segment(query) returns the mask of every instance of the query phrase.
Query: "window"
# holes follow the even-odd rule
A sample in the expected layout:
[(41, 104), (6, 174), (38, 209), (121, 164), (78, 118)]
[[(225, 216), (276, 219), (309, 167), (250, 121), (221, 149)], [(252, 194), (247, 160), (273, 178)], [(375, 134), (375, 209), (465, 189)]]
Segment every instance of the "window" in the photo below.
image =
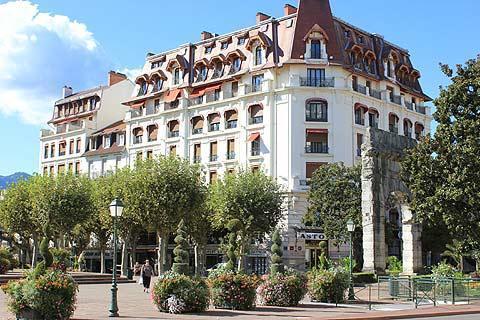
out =
[(323, 165), (325, 165), (325, 163), (319, 162), (307, 162), (306, 165), (306, 177), (307, 179), (311, 179), (313, 176), (316, 170), (322, 166)]
[(238, 94), (238, 81), (234, 81), (231, 83), (231, 87), (232, 97), (236, 97)]
[(354, 91), (358, 91), (358, 77), (356, 76), (352, 76), (352, 87)]
[(369, 115), (369, 126), (374, 128), (378, 128), (378, 121), (379, 115), (377, 111), (375, 110), (369, 110), (368, 117)]
[(69, 163), (68, 166), (68, 171), (72, 173), (73, 173), (73, 166), (74, 164), (73, 163)]
[(61, 164), (57, 166), (57, 173), (60, 174), (64, 173), (65, 171), (65, 164)]
[(80, 162), (76, 162), (75, 165), (75, 171), (74, 171), (76, 175), (80, 174), (81, 170), (80, 167)]
[(163, 79), (162, 79), (159, 77), (155, 77), (154, 83), (153, 92), (156, 92), (161, 90), (163, 86)]
[(153, 151), (151, 150), (147, 150), (147, 155), (146, 153), (147, 159), (151, 160), (152, 158), (153, 160)]
[(246, 41), (246, 38), (244, 37), (239, 37), (237, 43), (239, 45), (244, 45)]
[(58, 156), (65, 156), (66, 152), (66, 141), (63, 141), (59, 143), (59, 149)]
[(216, 171), (210, 171), (209, 176), (209, 180), (211, 184), (216, 182), (218, 178), (217, 173)]
[(328, 147), (328, 130), (324, 129), (307, 129), (306, 134), (306, 153), (321, 154), (326, 154), (329, 152)]
[(420, 123), (416, 123), (415, 126), (415, 136), (416, 140), (421, 140), (421, 139), (424, 135), (424, 126)]
[(163, 60), (159, 60), (161, 61), (158, 61), (151, 63), (151, 69), (153, 69), (158, 68), (162, 66), (164, 61)]
[(404, 136), (411, 138), (412, 136), (412, 123), (409, 119), (405, 119), (404, 122)]
[(359, 37), (358, 35), (358, 41), (361, 45), (362, 44), (364, 43), (364, 37), (360, 35)]
[(90, 110), (91, 110), (95, 109), (96, 105), (96, 101), (95, 97), (93, 97), (89, 99)]
[(251, 141), (251, 156), (259, 156), (260, 154), (260, 135), (257, 135), (255, 139)]
[(218, 160), (217, 147), (218, 145), (216, 141), (210, 143), (210, 162), (214, 162)]
[(390, 102), (393, 102), (394, 100), (394, 88), (389, 86), (386, 87), (386, 88), (388, 96)]
[(398, 134), (398, 123), (399, 117), (392, 113), (389, 116), (389, 130), (391, 133), (395, 133)]
[(351, 33), (350, 34), (350, 30), (345, 29), (344, 32), (344, 36), (347, 38), (349, 38)]
[(311, 43), (310, 58), (313, 59), (321, 59), (321, 41), (319, 40), (312, 40)]
[(259, 124), (263, 123), (263, 107), (260, 105), (251, 105), (249, 109), (250, 115), (250, 119), (249, 123), (252, 124)]
[(52, 144), (50, 148), (50, 157), (54, 157), (55, 155), (55, 144)]
[(211, 114), (208, 116), (209, 122), (209, 131), (211, 132), (220, 130), (220, 122), (221, 118), (219, 113), (214, 113), (216, 114)]
[(202, 64), (199, 68), (198, 70), (197, 81), (198, 82), (205, 81), (207, 77), (207, 70), (206, 66)]
[(325, 78), (325, 69), (309, 69), (311, 68), (307, 69), (307, 86), (319, 87), (323, 87), (324, 86)]
[(221, 44), (221, 49), (223, 50), (228, 48), (229, 44), (229, 42), (227, 41), (223, 42)]
[(46, 145), (44, 147), (44, 158), (47, 159), (48, 157), (49, 151), (49, 147), (50, 146)]
[(235, 139), (228, 139), (227, 142), (227, 160), (231, 160), (235, 159)]
[(230, 110), (225, 112), (226, 128), (227, 129), (232, 129), (237, 128), (238, 114), (236, 110)]
[(158, 131), (158, 126), (156, 125), (150, 125), (147, 127), (148, 141), (148, 142), (157, 141)]
[(125, 134), (123, 133), (119, 133), (118, 136), (118, 144), (119, 146), (123, 146), (125, 143)]
[(203, 127), (204, 121), (202, 117), (201, 116), (197, 116), (197, 117), (192, 118), (192, 134), (194, 135), (203, 133)]
[(393, 73), (392, 75), (392, 61), (389, 59), (388, 58), (387, 65), (387, 75), (388, 77), (392, 77)]
[(324, 101), (311, 101), (313, 102), (308, 102), (306, 106), (306, 121), (317, 122), (328, 122), (328, 107), (326, 102)]
[(173, 84), (176, 85), (180, 84), (180, 69), (178, 68), (176, 68), (174, 69)]
[(251, 172), (254, 173), (259, 173), (260, 171), (260, 167), (257, 165), (255, 165), (251, 167)]
[(137, 152), (136, 155), (136, 161), (140, 161), (143, 160), (143, 153), (141, 152)]
[(212, 77), (213, 79), (218, 78), (222, 76), (223, 74), (223, 63), (221, 61), (217, 61), (214, 66), (214, 71)]
[(168, 138), (178, 137), (179, 135), (179, 123), (177, 120), (173, 120), (169, 122), (167, 126), (169, 131), (168, 132)]
[(139, 93), (138, 91), (138, 96), (141, 96), (146, 94), (148, 89), (148, 83), (146, 81), (142, 81), (140, 84)]
[(76, 141), (76, 153), (80, 153), (81, 151), (81, 140), (79, 137)]
[(252, 92), (258, 92), (262, 91), (262, 87), (264, 76), (263, 74), (259, 75), (256, 75), (252, 77)]
[(104, 146), (104, 148), (109, 148), (111, 145), (111, 135), (107, 135), (103, 138), (105, 139)]
[(47, 175), (48, 173), (48, 167), (46, 166), (44, 167), (43, 168), (43, 175)]
[(205, 47), (205, 54), (210, 54), (212, 51), (213, 50), (213, 46), (207, 46), (209, 47)]
[(240, 71), (241, 67), (242, 61), (240, 57), (235, 57), (232, 64), (230, 72), (231, 74), (236, 73), (239, 71)]
[(196, 144), (194, 145), (193, 162), (196, 163), (200, 163), (201, 161), (201, 144)]
[(176, 145), (173, 145), (169, 147), (169, 154), (172, 156), (176, 156), (177, 152), (176, 154)]
[(365, 120), (364, 116), (365, 112), (364, 108), (360, 107), (356, 107), (354, 112), (355, 124), (360, 125), (365, 125)]
[(134, 129), (133, 130), (133, 143), (136, 144), (140, 144), (142, 143), (143, 135), (143, 129), (141, 128), (136, 128)]
[(255, 50), (255, 54), (254, 65), (259, 65), (263, 64), (263, 51), (261, 47), (259, 45)]
[(363, 143), (363, 134), (357, 133), (357, 150), (356, 154), (359, 158), (361, 155), (361, 147)]

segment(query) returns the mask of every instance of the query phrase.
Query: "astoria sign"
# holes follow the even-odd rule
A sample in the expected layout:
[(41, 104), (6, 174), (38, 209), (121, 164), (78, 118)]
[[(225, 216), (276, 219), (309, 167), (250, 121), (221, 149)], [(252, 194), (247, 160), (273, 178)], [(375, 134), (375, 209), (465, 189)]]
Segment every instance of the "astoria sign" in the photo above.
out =
[(324, 233), (312, 232), (298, 232), (297, 234), (297, 238), (301, 239), (310, 240), (327, 240), (327, 239)]

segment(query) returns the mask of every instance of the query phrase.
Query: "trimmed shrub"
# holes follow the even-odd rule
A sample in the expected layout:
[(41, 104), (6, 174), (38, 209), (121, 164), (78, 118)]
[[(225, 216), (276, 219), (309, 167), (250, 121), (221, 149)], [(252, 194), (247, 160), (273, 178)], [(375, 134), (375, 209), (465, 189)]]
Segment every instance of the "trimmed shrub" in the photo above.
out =
[(356, 284), (370, 284), (375, 283), (377, 282), (377, 278), (374, 272), (363, 272), (361, 273), (353, 273), (353, 283)]
[(209, 307), (209, 289), (205, 281), (200, 278), (192, 278), (185, 275), (172, 272), (168, 272), (160, 276), (155, 284), (151, 295), (154, 303), (161, 312), (176, 314), (195, 312), (203, 312)]
[(7, 271), (12, 269), (18, 266), (18, 262), (17, 259), (15, 259), (13, 255), (9, 249), (4, 247), (0, 247), (0, 274), (5, 274)]
[(61, 270), (65, 272), (67, 268), (71, 266), (70, 259), (70, 251), (66, 250), (67, 249), (54, 248), (50, 248), (50, 251), (53, 257), (53, 261), (52, 266), (55, 269)]
[(282, 242), (279, 231), (277, 229), (273, 234), (272, 238), (271, 255), (271, 264), (270, 271), (272, 275), (278, 273), (283, 273), (284, 271), (284, 266), (282, 262), (282, 258), (283, 254), (281, 246), (282, 246)]
[(27, 274), (26, 278), (22, 280), (9, 282), (3, 289), (8, 297), (8, 306), (10, 311), (19, 317), (26, 314), (33, 314), (42, 319), (61, 320), (70, 319), (74, 312), (78, 287), (71, 276), (58, 270), (47, 270), (40, 274), (33, 270)]
[(179, 223), (177, 231), (177, 235), (174, 240), (177, 245), (174, 249), (173, 254), (174, 252), (174, 261), (172, 269), (175, 273), (182, 274), (189, 274), (189, 254), (188, 250), (189, 248), (187, 240), (186, 241), (187, 234), (185, 230), (185, 225), (183, 219)]
[(315, 269), (308, 273), (308, 293), (313, 301), (317, 301), (331, 303), (343, 302), (345, 299), (345, 293), (349, 285), (349, 274), (342, 269), (337, 268), (327, 270), (319, 269)]
[(251, 310), (255, 307), (256, 297), (256, 291), (259, 281), (258, 277), (242, 274), (238, 274), (231, 272), (227, 272), (215, 277), (209, 278), (209, 282), (211, 290), (212, 300), (213, 305), (218, 308), (237, 310)]
[(288, 272), (284, 274), (277, 273), (262, 277), (263, 281), (257, 289), (258, 300), (261, 305), (271, 306), (290, 307), (297, 306), (307, 292), (307, 277), (303, 274), (296, 272)]

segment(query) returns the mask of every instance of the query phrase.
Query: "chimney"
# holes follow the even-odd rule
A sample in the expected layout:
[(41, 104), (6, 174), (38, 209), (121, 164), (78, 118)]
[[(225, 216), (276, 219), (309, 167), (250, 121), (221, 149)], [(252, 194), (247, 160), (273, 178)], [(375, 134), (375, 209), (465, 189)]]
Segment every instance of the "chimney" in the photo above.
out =
[(284, 16), (287, 16), (293, 14), (297, 12), (297, 8), (294, 6), (289, 4), (285, 4), (284, 9)]
[(201, 39), (202, 41), (205, 40), (209, 39), (213, 37), (212, 33), (206, 31), (202, 31), (204, 32), (201, 32)]
[(62, 97), (65, 98), (72, 95), (73, 94), (73, 90), (72, 87), (64, 86), (62, 89)]
[(124, 74), (118, 72), (112, 71), (111, 70), (108, 74), (108, 86), (111, 86), (116, 84), (122, 81), (127, 79), (127, 76)]
[(257, 12), (256, 17), (256, 24), (259, 24), (263, 21), (267, 20), (272, 17), (261, 12)]

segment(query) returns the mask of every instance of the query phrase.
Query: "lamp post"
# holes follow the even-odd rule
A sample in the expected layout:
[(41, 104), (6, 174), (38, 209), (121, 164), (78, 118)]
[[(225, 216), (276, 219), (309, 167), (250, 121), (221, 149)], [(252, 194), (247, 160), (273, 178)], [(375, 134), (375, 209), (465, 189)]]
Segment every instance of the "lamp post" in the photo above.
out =
[(116, 223), (117, 217), (121, 217), (123, 210), (123, 204), (120, 199), (116, 198), (111, 202), (109, 207), (111, 216), (113, 217), (113, 237), (114, 245), (113, 260), (112, 277), (111, 300), (111, 304), (109, 312), (110, 312), (109, 317), (119, 317), (118, 311), (117, 298), (117, 279), (116, 275), (117, 257), (117, 236)]
[(355, 295), (353, 285), (353, 243), (352, 239), (353, 237), (353, 233), (355, 229), (355, 225), (352, 219), (347, 220), (347, 229), (349, 233), (350, 244), (349, 257), (349, 283), (348, 300), (351, 301), (355, 300)]

